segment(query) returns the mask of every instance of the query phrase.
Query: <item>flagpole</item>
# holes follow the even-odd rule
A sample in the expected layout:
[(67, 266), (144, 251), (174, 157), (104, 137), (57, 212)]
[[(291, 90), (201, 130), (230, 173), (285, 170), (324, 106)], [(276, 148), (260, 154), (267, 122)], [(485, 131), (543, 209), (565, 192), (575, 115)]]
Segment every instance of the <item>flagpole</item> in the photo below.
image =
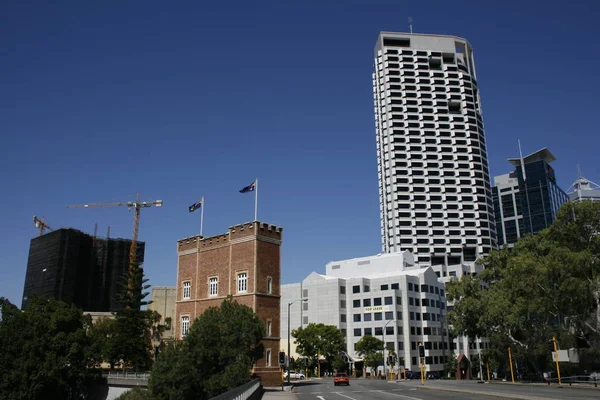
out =
[(255, 183), (255, 205), (254, 220), (257, 221), (258, 221), (257, 216), (257, 210), (258, 192), (258, 178), (256, 178)]
[(203, 230), (203, 217), (205, 204), (204, 195), (202, 198), (201, 208), (201, 212), (200, 229), (200, 236), (202, 236)]

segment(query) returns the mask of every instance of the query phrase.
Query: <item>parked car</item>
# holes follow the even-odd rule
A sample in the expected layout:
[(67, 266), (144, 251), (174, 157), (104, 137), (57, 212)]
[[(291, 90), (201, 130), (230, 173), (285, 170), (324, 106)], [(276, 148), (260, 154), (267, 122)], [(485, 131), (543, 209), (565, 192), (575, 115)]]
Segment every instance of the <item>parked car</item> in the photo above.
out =
[(335, 373), (334, 376), (334, 386), (336, 386), (342, 384), (349, 385), (349, 378), (347, 374), (345, 373)]
[[(305, 375), (304, 374), (300, 372), (290, 371), (290, 379), (295, 379), (302, 380), (306, 379)], [(284, 371), (284, 379), (287, 379), (288, 375), (288, 371)]]
[(428, 372), (426, 376), (428, 380), (429, 379), (440, 379), (439, 373), (431, 371), (429, 372)]

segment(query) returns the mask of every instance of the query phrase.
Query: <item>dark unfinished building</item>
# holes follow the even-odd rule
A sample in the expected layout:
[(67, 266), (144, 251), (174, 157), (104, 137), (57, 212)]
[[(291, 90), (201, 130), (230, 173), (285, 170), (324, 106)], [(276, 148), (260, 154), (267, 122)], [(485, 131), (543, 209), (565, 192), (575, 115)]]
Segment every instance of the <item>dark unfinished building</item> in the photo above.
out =
[[(60, 229), (31, 240), (22, 304), (22, 308), (27, 307), (31, 295), (57, 299), (77, 306), (85, 311), (105, 312), (118, 310), (117, 292), (128, 268), (131, 241), (124, 239), (99, 239), (75, 229)], [(138, 242), (137, 259), (140, 263), (144, 261), (145, 243)]]

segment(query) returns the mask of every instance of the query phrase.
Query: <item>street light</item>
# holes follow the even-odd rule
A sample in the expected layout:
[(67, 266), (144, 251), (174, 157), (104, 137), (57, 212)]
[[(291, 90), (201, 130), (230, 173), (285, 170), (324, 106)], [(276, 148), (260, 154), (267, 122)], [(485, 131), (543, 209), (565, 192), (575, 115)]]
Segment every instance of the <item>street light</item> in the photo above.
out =
[(287, 354), (288, 358), (287, 367), (287, 379), (288, 385), (290, 382), (290, 362), (291, 354), (290, 329), (290, 311), (291, 305), (298, 301), (302, 301), (305, 302), (309, 300), (307, 299), (298, 299), (288, 303), (288, 310), (287, 314), (288, 330), (288, 350)]
[(397, 320), (393, 319), (391, 320), (390, 320), (385, 324), (382, 332), (383, 338), (383, 342), (384, 346), (383, 351), (383, 374), (385, 379), (387, 380), (386, 375), (386, 363), (385, 352), (386, 348), (385, 335), (385, 331), (388, 324)]

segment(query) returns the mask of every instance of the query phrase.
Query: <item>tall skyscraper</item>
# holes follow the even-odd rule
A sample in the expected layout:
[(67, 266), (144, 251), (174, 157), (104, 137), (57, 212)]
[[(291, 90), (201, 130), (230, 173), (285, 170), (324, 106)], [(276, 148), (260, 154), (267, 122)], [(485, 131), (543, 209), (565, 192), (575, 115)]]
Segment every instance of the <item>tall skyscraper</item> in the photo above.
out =
[(518, 239), (526, 234), (534, 234), (550, 226), (555, 219), (559, 208), (569, 199), (567, 194), (557, 185), (554, 171), (550, 164), (556, 158), (546, 147), (522, 158), (512, 158), (508, 160), (515, 168), (512, 173), (494, 177), (493, 197), (495, 212), (495, 218), (498, 236), (498, 244), (501, 246), (505, 244), (514, 244)]
[(447, 276), (445, 265), (470, 264), (496, 246), (493, 206), (481, 106), (472, 48), (465, 39), (451, 36), (381, 32), (376, 43), (373, 82), (376, 128), (382, 240), (384, 253), (411, 250), (420, 266), (432, 265), (439, 276)]
[[(127, 271), (129, 263), (129, 252), (131, 241), (124, 239), (105, 239), (95, 238), (78, 230), (62, 228), (32, 239), (30, 246), (22, 303), (22, 308), (26, 308), (32, 295), (60, 300), (77, 306), (85, 311), (98, 312), (116, 311), (120, 306), (117, 297), (117, 293)], [(142, 263), (144, 259), (145, 242), (138, 242), (137, 260)]]

